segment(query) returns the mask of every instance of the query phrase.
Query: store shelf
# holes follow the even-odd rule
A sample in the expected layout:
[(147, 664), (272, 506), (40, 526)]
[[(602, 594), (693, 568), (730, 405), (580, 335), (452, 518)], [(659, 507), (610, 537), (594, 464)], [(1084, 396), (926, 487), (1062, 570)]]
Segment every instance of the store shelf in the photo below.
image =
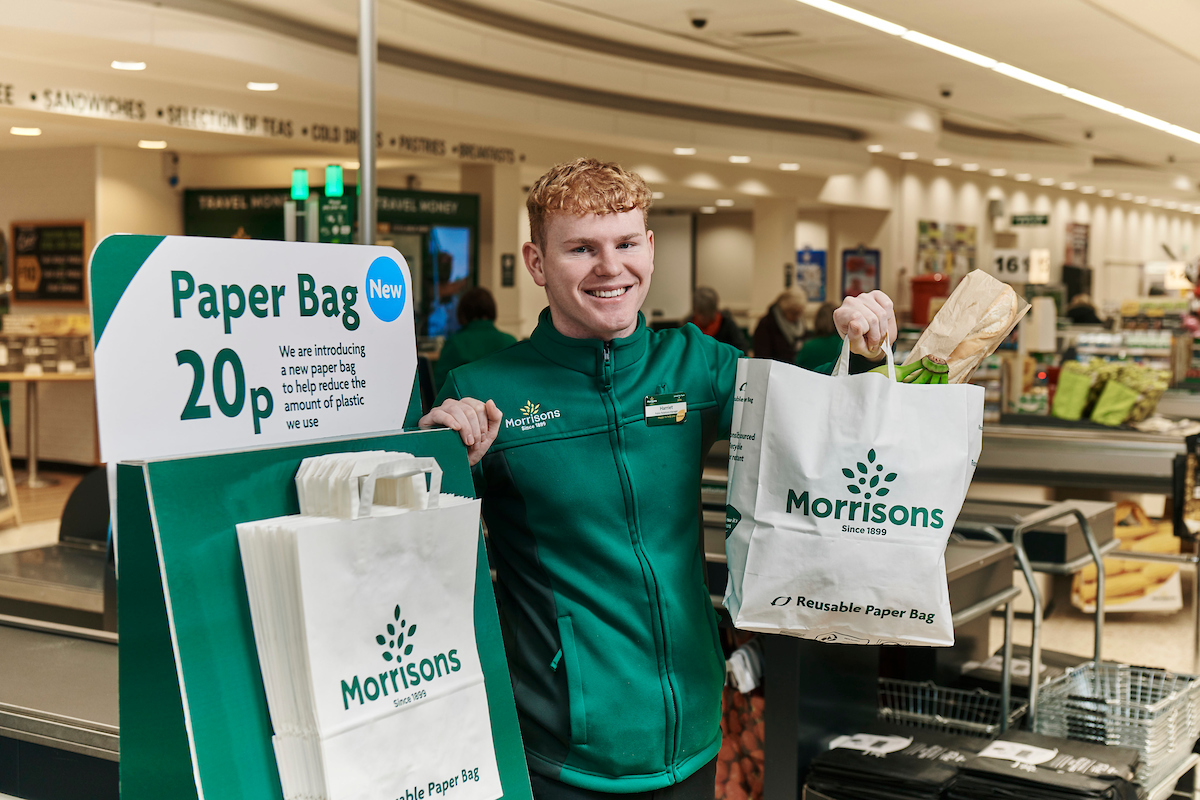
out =
[(1125, 357), (1147, 357), (1167, 359), (1171, 357), (1170, 349), (1156, 348), (1119, 347), (1103, 346), (1084, 346), (1076, 347), (1076, 352), (1081, 355), (1113, 355)]

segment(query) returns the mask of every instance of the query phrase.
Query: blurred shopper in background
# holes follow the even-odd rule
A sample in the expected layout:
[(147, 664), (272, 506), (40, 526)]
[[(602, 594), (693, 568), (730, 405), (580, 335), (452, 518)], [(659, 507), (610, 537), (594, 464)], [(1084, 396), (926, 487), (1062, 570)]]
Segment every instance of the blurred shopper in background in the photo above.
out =
[(805, 332), (804, 313), (808, 298), (801, 289), (783, 292), (770, 307), (757, 326), (754, 333), (754, 357), (759, 358), (773, 359), (792, 364)]
[(815, 318), (812, 332), (804, 340), (799, 351), (795, 357), (794, 364), (807, 369), (814, 370), (837, 359), (840, 354), (842, 339), (838, 334), (834, 321), (834, 313), (837, 307), (834, 303), (826, 302), (819, 309)]
[(1095, 325), (1104, 324), (1103, 320), (1099, 317), (1090, 297), (1088, 294), (1080, 294), (1072, 298), (1067, 308), (1066, 315), (1073, 324), (1090, 324)]
[(439, 391), (451, 369), (481, 358), (516, 342), (516, 338), (497, 329), (494, 324), (497, 314), (496, 302), (489, 290), (483, 287), (475, 287), (465, 292), (460, 298), (457, 311), (458, 320), (463, 327), (446, 341), (437, 360), (434, 373), (436, 386)]
[(704, 333), (721, 342), (735, 346), (745, 354), (748, 354), (748, 344), (743, 333), (728, 310), (723, 311), (719, 310), (719, 297), (716, 291), (709, 287), (697, 287), (694, 293), (693, 312), (690, 321)]

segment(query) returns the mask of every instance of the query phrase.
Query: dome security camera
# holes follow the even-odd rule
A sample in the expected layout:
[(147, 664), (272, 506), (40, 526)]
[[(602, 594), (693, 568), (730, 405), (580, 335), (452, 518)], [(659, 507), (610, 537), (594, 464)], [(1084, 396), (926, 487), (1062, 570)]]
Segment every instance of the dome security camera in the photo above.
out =
[(940, 94), (942, 98), (948, 99), (952, 97), (953, 93), (953, 87), (949, 85), (942, 85), (940, 88)]
[(708, 12), (703, 10), (692, 10), (687, 13), (692, 26), (698, 30), (705, 28), (708, 23)]

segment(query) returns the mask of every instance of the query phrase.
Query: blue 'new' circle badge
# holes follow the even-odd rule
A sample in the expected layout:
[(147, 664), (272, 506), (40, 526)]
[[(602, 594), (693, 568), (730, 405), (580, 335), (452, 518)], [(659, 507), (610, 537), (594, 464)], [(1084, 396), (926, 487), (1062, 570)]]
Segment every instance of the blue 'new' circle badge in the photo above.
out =
[(384, 322), (391, 322), (398, 318), (404, 310), (406, 297), (406, 289), (403, 271), (395, 261), (388, 257), (379, 257), (374, 260), (368, 269), (366, 276), (366, 293), (369, 306), (376, 317)]

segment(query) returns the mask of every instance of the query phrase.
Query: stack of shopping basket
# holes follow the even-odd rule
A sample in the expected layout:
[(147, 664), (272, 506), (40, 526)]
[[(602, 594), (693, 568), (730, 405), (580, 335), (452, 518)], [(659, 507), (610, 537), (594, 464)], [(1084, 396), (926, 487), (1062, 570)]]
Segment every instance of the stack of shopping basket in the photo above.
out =
[(1200, 677), (1173, 673), (1162, 670), (1108, 663), (1089, 662), (1073, 669), (1040, 688), (1036, 729), (1039, 733), (1085, 741), (1136, 748), (1142, 756), (1136, 779), (1143, 787), (1152, 787), (1164, 780), (1190, 753), (1200, 733)]

